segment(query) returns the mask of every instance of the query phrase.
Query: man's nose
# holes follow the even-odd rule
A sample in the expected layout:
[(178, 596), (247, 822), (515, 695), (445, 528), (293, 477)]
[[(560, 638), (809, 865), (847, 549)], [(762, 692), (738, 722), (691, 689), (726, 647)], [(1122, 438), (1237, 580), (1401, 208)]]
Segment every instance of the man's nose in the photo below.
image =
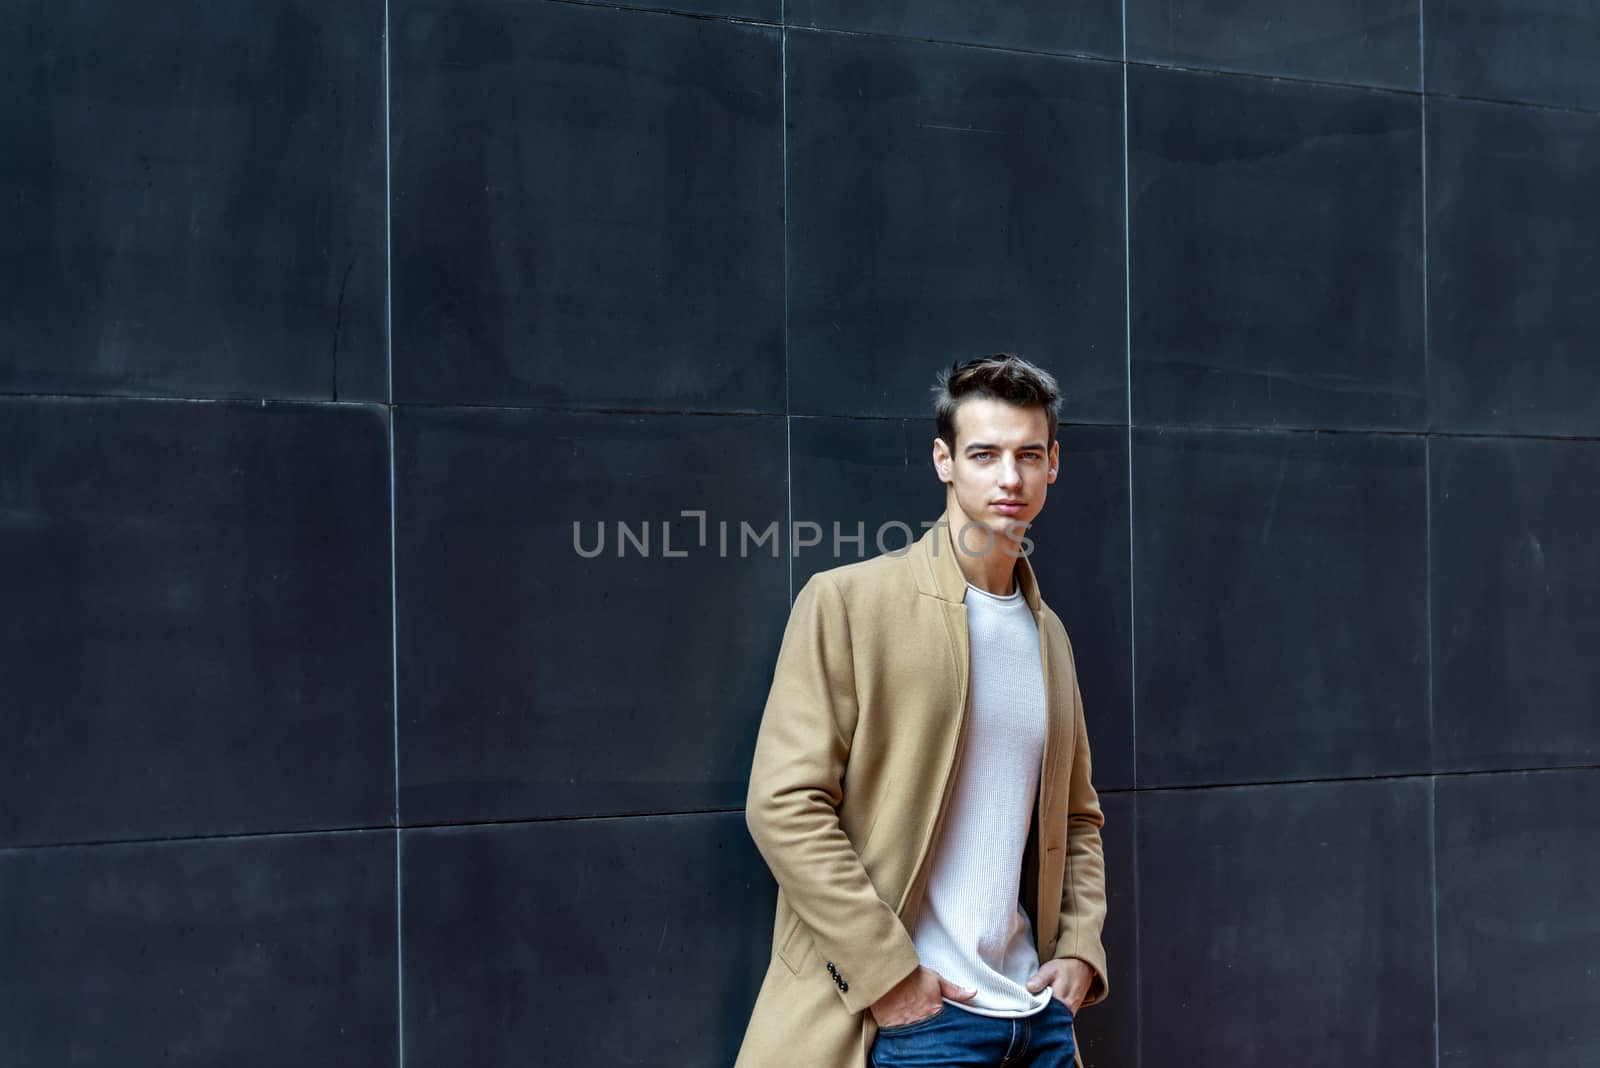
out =
[(1021, 481), (1020, 476), (1020, 469), (1015, 460), (1006, 457), (1002, 464), (1002, 485), (1009, 486), (1019, 485)]

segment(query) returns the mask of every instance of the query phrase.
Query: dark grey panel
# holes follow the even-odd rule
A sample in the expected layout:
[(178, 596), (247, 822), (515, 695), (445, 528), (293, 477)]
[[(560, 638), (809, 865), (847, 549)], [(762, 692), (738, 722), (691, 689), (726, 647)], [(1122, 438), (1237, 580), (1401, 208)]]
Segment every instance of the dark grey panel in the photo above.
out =
[(1600, 108), (1600, 9), (1590, 0), (1428, 0), (1426, 7), (1426, 81), (1429, 91), (1462, 95), (1522, 100), (1568, 107)]
[(1349, 1064), (1426, 1065), (1435, 1064), (1428, 784), (1420, 779), (1142, 793), (1139, 800), (1140, 998), (1144, 1064), (1202, 1068), (1292, 1064), (1306, 1068), (1344, 1068)]
[(1137, 796), (1130, 791), (1100, 795), (1105, 821), (1102, 837), (1105, 854), (1108, 903), (1106, 923), (1102, 934), (1110, 977), (1110, 996), (1102, 1003), (1082, 1009), (1075, 1021), (1075, 1034), (1087, 1064), (1138, 1068), (1138, 905), (1136, 893), (1136, 842)]
[(788, 0), (786, 17), (789, 25), (891, 35), (1059, 53), (1080, 53), (1122, 59), (1122, 14), (1119, 0), (1098, 0), (1062, 5), (1042, 0), (992, 0), (978, 5), (967, 0), (875, 0), (867, 4), (859, 0)]
[(737, 813), (406, 831), (402, 847), (405, 1047), (407, 1068), (464, 1065), (587, 1064), (724, 1068), (733, 1061), (769, 959), (775, 888)]
[(1432, 599), (1434, 648), (1434, 758), (1438, 769), (1539, 767), (1600, 762), (1600, 664), (1600, 609), (1593, 595), (1600, 583), (1600, 443), (1529, 440), (1435, 439), (1432, 443)]
[(9, 609), (0, 614), (0, 737), (0, 843), (32, 843), (379, 824), (393, 819), (393, 786), (387, 440), (380, 408), (118, 400), (0, 399), (0, 581)]
[(110, 0), (24, 0), (0, 13), (0, 137), (8, 161), (0, 171), (0, 228), (7, 236), (0, 277), (7, 312), (0, 316), (0, 391), (374, 399), (386, 397), (382, 0), (283, 0), (265, 5), (244, 0), (182, 0), (150, 6)]
[(1440, 429), (1503, 433), (1600, 435), (1600, 299), (1600, 213), (1594, 191), (1600, 187), (1600, 116), (1556, 113), (1532, 108), (1430, 99), (1428, 103), (1430, 404), (1434, 425)]
[(1266, 0), (1127, 0), (1127, 49), (1131, 60), (1359, 84), (1415, 89), (1419, 87), (1419, 0), (1324, 0), (1316, 4), (1292, 5)]
[[(1061, 425), (1061, 472), (1030, 535), (1042, 596), (1063, 621), (1072, 640), (1091, 739), (1097, 787), (1113, 789), (1133, 785), (1131, 649), (1128, 586), (1128, 508), (1126, 430)], [(945, 488), (932, 468), (931, 449), (936, 430), (931, 416), (922, 420), (854, 419), (798, 416), (790, 421), (793, 519), (816, 524), (817, 545), (801, 550), (794, 563), (795, 590), (817, 571), (899, 549), (925, 532), (945, 507)]]
[(1126, 420), (1121, 75), (1116, 65), (936, 44), (798, 32), (789, 36), (790, 396), (792, 410), (811, 414), (924, 415), (935, 372), (952, 360), (1008, 349), (1056, 369), (1065, 392), (1064, 417), (1079, 421), (1112, 422)]
[[(897, 553), (924, 534), (945, 507), (945, 489), (932, 466), (932, 442), (936, 432), (932, 416), (921, 419), (861, 419), (797, 416), (789, 420), (791, 499), (795, 523), (815, 523), (822, 536), (816, 547), (800, 549), (794, 560), (794, 587), (797, 591), (816, 572), (889, 552)], [(849, 539), (861, 536), (861, 545)]]
[(1438, 1007), (1440, 1062), (1465, 1068), (1512, 1066), (1574, 1068), (1600, 1063), (1600, 969), (1600, 929), (1594, 921), (1600, 883), (1600, 769), (1487, 776), (1440, 777), (1437, 781)]
[(373, 1068), (397, 1063), (395, 836), (391, 832), (269, 837), (0, 851), (0, 1062), (10, 1065), (246, 1067), (303, 1064)]
[[(787, 513), (784, 430), (782, 417), (617, 415), (491, 410), (400, 410), (396, 425), (400, 773), (402, 817), (408, 823), (730, 807), (742, 805), (754, 742), (788, 608), (788, 541), (779, 537)], [(764, 546), (741, 541), (741, 523), (774, 536)], [(706, 510), (706, 544), (699, 544), (700, 524), (682, 510)]]
[(1321, 777), (1414, 771), (1428, 766), (1425, 467), (1421, 439), (1357, 435), (1192, 431), (1136, 431), (1134, 443), (1134, 551), (1139, 785), (1143, 786)]
[(578, 5), (510, 0), (398, 0), (393, 10), (394, 304), (395, 393), (399, 400), (663, 408), (783, 410), (782, 53), (776, 28)]
[(1140, 423), (1422, 428), (1424, 415), (1421, 135), (1419, 98), (1372, 91), (1130, 67), (1129, 72), (1131, 331), (1134, 416)]

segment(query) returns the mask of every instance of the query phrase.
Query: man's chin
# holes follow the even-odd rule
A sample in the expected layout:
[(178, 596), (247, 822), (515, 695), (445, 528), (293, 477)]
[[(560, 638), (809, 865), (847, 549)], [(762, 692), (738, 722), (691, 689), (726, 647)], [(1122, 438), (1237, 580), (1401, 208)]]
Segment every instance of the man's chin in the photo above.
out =
[[(1017, 516), (1007, 516), (1002, 513), (989, 513), (983, 516), (969, 519), (963, 540), (965, 549), (973, 555), (982, 555), (987, 548), (996, 548), (1021, 539), (1031, 523), (1031, 517)], [(957, 530), (955, 534), (962, 537), (963, 531)]]
[(1006, 536), (1016, 538), (1024, 534), (1032, 522), (1035, 516), (1026, 512), (1015, 515), (1010, 515), (996, 511), (986, 523), (997, 537)]

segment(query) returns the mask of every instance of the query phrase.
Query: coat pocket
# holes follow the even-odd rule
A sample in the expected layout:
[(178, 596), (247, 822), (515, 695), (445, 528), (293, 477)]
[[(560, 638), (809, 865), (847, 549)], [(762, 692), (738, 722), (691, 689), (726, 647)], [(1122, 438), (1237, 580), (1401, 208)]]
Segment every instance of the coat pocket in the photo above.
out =
[(814, 942), (808, 929), (797, 914), (791, 911), (787, 928), (779, 946), (778, 954), (793, 975), (799, 975), (805, 962), (809, 955)]

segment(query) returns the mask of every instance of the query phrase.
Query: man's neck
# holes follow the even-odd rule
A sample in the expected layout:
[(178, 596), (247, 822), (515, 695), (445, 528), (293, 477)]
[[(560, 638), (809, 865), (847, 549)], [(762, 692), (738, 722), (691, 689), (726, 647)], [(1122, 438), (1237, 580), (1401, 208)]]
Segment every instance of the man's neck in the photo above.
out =
[(955, 552), (955, 559), (967, 582), (983, 591), (999, 596), (1008, 596), (1015, 590), (1014, 579), (1017, 559), (1021, 554), (1020, 542), (1002, 534), (987, 538), (982, 524), (971, 523), (962, 542), (963, 528), (970, 522), (958, 512), (952, 511), (950, 521), (950, 534)]

